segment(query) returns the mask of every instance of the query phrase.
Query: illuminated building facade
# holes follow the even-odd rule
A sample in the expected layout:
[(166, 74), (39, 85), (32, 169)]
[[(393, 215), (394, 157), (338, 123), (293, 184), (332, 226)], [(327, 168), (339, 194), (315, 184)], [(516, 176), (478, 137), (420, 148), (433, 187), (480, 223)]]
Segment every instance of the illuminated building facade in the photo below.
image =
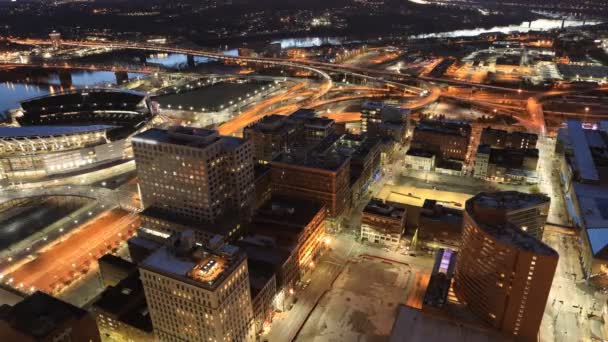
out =
[(459, 300), (467, 306), (470, 311), (483, 321), (517, 340), (528, 341), (536, 341), (538, 332), (557, 265), (559, 256), (552, 248), (507, 220), (503, 215), (496, 215), (500, 208), (492, 208), (498, 203), (492, 194), (481, 193), (467, 201), (464, 214), (463, 224), (462, 243), (454, 277), (454, 290)]
[(315, 261), (324, 247), (325, 239), (325, 229), (327, 213), (324, 205), (319, 202), (278, 195), (274, 195), (270, 200), (257, 210), (253, 218), (248, 231), (254, 234), (266, 236), (274, 240), (279, 247), (285, 247), (297, 256), (298, 263), (303, 273), (310, 264)]
[(282, 152), (286, 151), (289, 146), (298, 142), (301, 137), (301, 131), (295, 123), (288, 121), (288, 117), (276, 114), (267, 116), (256, 122), (244, 128), (243, 135), (246, 139), (250, 139), (253, 144), (254, 156), (255, 160), (261, 163), (267, 163)]
[(105, 89), (79, 89), (49, 95), (24, 101), (14, 118), (21, 126), (0, 128), (0, 178), (11, 182), (18, 181), (29, 181), (51, 176), (58, 176), (82, 172), (105, 165), (112, 165), (129, 161), (132, 156), (130, 137), (146, 127), (146, 123), (155, 115), (154, 106), (150, 106), (148, 99), (144, 94), (128, 91)]
[(435, 153), (439, 158), (446, 159), (465, 160), (467, 156), (472, 130), (470, 124), (466, 122), (447, 120), (421, 120), (414, 130), (411, 147), (422, 149)]
[(243, 139), (221, 136), (214, 130), (184, 127), (175, 127), (168, 130), (160, 129), (151, 129), (133, 138), (133, 146), (143, 203), (144, 207), (154, 207), (162, 211), (196, 222), (215, 222), (221, 217), (230, 212), (238, 212), (245, 216), (253, 210), (255, 197), (252, 149), (251, 142)]
[(273, 194), (278, 194), (320, 202), (326, 205), (330, 217), (336, 217), (342, 214), (348, 207), (350, 200), (350, 158), (336, 153), (331, 153), (325, 156), (308, 156), (295, 154), (283, 154), (274, 159), (271, 163), (271, 185)]
[(406, 209), (398, 204), (386, 203), (379, 199), (372, 198), (367, 204), (363, 211), (363, 215), (361, 220), (361, 239), (376, 243), (380, 243), (387, 246), (394, 247), (398, 246), (405, 228)]
[(247, 258), (244, 252), (238, 248), (230, 245), (218, 245), (207, 248), (196, 245), (193, 232), (186, 231), (172, 236), (167, 240), (167, 244), (146, 258), (140, 266), (141, 277), (156, 339), (160, 341), (255, 341), (254, 324), (247, 263)]
[(145, 342), (154, 340), (154, 336), (152, 324), (139, 272), (136, 267), (130, 274), (117, 283), (106, 288), (92, 305), (92, 310), (94, 314), (103, 340), (117, 341)]

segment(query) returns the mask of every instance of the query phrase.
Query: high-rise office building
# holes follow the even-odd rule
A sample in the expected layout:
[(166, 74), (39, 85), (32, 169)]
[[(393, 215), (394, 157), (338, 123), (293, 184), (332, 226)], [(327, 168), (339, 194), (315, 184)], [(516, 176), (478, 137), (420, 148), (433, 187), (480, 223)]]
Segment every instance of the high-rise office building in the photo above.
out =
[(514, 191), (501, 191), (503, 192), (485, 193), (481, 193), (477, 195), (471, 205), (475, 208), (477, 217), (483, 218), (485, 221), (508, 222), (537, 239), (542, 240), (544, 229), (548, 214), (550, 203), (550, 198), (543, 194), (531, 194)]
[(465, 209), (463, 222), (462, 243), (454, 277), (454, 291), (458, 298), (462, 302), (481, 320), (517, 340), (528, 341), (537, 341), (537, 336), (559, 257), (556, 251), (511, 222), (500, 206), (509, 206), (509, 202), (499, 202), (493, 194), (481, 193), (467, 201)]
[(185, 219), (200, 222), (215, 222), (221, 217), (229, 212), (237, 212), (247, 215), (254, 209), (254, 182), (252, 149), (250, 141), (233, 137), (221, 136), (214, 130), (185, 127), (175, 127), (168, 130), (162, 129), (150, 129), (134, 137), (132, 141), (141, 193), (143, 207), (154, 207), (164, 212), (179, 216)]
[(196, 245), (193, 231), (185, 231), (171, 236), (165, 245), (145, 259), (140, 266), (140, 272), (155, 336), (158, 341), (254, 341), (255, 337), (251, 297), (246, 254), (236, 246), (221, 244), (214, 246), (203, 247)]

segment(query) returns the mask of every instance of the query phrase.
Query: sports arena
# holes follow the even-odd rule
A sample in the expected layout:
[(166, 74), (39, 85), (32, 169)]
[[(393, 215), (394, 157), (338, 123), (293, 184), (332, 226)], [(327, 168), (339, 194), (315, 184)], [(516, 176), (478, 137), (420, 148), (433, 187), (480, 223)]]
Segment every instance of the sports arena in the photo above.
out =
[(12, 126), (0, 127), (0, 179), (5, 182), (26, 181), (64, 176), (82, 173), (121, 163), (132, 159), (130, 139), (133, 135), (143, 130), (156, 113), (156, 106), (151, 103), (145, 94), (130, 91), (110, 89), (78, 89), (28, 100), (21, 103), (21, 107), (14, 116)]

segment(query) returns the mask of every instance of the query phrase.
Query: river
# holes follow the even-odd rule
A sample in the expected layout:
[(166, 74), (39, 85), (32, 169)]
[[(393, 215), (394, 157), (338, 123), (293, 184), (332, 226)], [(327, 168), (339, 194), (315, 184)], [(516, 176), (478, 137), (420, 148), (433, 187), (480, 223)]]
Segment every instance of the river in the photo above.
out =
[[(62, 90), (59, 75), (56, 71), (49, 71), (47, 75), (42, 79), (35, 82), (0, 82), (0, 115), (7, 110), (18, 108), (21, 101), (40, 96), (46, 95), (53, 92)], [(106, 71), (93, 71), (73, 70), (71, 73), (73, 86), (77, 88), (97, 86), (113, 86), (116, 82), (116, 76), (114, 72)], [(140, 77), (144, 77), (147, 75), (135, 73), (128, 73), (129, 79)]]

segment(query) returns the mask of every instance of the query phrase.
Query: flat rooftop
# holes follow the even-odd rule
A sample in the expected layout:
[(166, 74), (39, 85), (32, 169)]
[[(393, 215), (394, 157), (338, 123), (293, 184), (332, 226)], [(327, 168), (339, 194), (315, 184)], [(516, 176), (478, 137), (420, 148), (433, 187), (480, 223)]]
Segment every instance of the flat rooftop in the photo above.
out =
[(151, 333), (153, 331), (152, 322), (147, 308), (147, 304), (142, 283), (139, 277), (139, 272), (135, 271), (116, 285), (106, 288), (97, 300), (93, 303), (93, 307), (102, 310), (107, 313), (113, 315), (119, 320), (138, 329)]
[(463, 121), (449, 120), (421, 120), (415, 128), (415, 130), (422, 131), (427, 131), (445, 135), (463, 136), (463, 137), (471, 135), (471, 125), (467, 122)]
[(217, 131), (203, 128), (181, 127), (175, 127), (171, 129), (167, 129), (153, 128), (145, 131), (137, 135), (133, 138), (133, 142), (144, 142), (154, 144), (158, 144), (160, 143), (204, 148), (220, 140), (219, 134)]
[(62, 326), (67, 319), (74, 318), (79, 319), (89, 312), (65, 302), (39, 291), (38, 291), (13, 306), (3, 305), (0, 309), (0, 318), (8, 323), (9, 326), (25, 335), (39, 339), (47, 337), (51, 333)]
[(495, 238), (496, 240), (515, 247), (521, 250), (528, 251), (539, 255), (552, 256), (558, 256), (557, 252), (549, 246), (532, 236), (524, 232), (516, 226), (510, 223), (500, 224), (486, 224), (478, 222), (476, 223), (487, 233)]
[(279, 195), (273, 195), (269, 200), (256, 211), (252, 221), (256, 223), (268, 224), (269, 223), (283, 225), (287, 227), (293, 227), (302, 228), (308, 225), (318, 213), (324, 209), (324, 205), (319, 202)]
[(430, 151), (418, 148), (409, 148), (407, 152), (406, 151), (406, 155), (420, 157), (426, 158), (430, 158), (434, 156), (434, 153)]
[(550, 198), (543, 194), (532, 194), (513, 191), (501, 191), (499, 192), (482, 192), (467, 201), (467, 204), (475, 202), (479, 207), (494, 208), (503, 208), (506, 210), (515, 210), (538, 205), (545, 204), (550, 202)]
[(141, 267), (191, 284), (209, 290), (215, 290), (224, 280), (245, 258), (245, 254), (240, 248), (230, 245), (224, 245), (214, 251), (195, 244), (192, 231), (186, 231), (172, 236), (168, 239), (167, 244), (149, 256), (142, 262)]
[(389, 342), (441, 342), (445, 341), (462, 342), (505, 342), (510, 340), (497, 332), (467, 324), (446, 317), (436, 316), (408, 306), (400, 305), (397, 313), (397, 317), (394, 323), (389, 340)]
[(393, 204), (389, 204), (384, 202), (380, 199), (376, 198), (372, 198), (367, 204), (363, 211), (363, 215), (368, 214), (390, 218), (400, 220), (405, 216), (406, 211), (404, 207), (400, 207)]
[(468, 200), (465, 205), (465, 210), (472, 219), (475, 220), (479, 227), (498, 241), (515, 247), (519, 249), (541, 255), (553, 256), (557, 256), (557, 252), (543, 242), (523, 231), (519, 227), (507, 222), (489, 222), (485, 219), (481, 222), (476, 215), (476, 209), (483, 210), (486, 208), (512, 210), (516, 210), (531, 206), (542, 204), (549, 203), (550, 199), (544, 195), (540, 194), (527, 194), (514, 191), (504, 191), (502, 192), (488, 193), (482, 192)]
[(589, 144), (581, 124), (580, 120), (574, 120), (572, 119), (567, 121), (568, 135), (572, 146), (574, 150), (574, 158), (575, 166), (581, 180), (591, 182), (598, 182), (600, 179), (599, 174), (593, 159)]
[(249, 125), (244, 129), (258, 131), (264, 133), (274, 133), (283, 131), (288, 129), (290, 126), (286, 116), (281, 115), (277, 114), (273, 114), (264, 117), (258, 121)]
[(304, 167), (312, 169), (319, 169), (329, 171), (336, 171), (343, 167), (351, 158), (336, 152), (332, 153), (331, 152), (323, 155), (308, 155), (311, 153), (304, 153), (300, 154), (296, 153), (281, 153), (270, 163), (281, 163), (296, 166)]
[(582, 219), (584, 222), (584, 226), (588, 228), (608, 228), (608, 185), (599, 185), (585, 184), (577, 182), (573, 182), (572, 184), (574, 192), (577, 198), (581, 211)]

